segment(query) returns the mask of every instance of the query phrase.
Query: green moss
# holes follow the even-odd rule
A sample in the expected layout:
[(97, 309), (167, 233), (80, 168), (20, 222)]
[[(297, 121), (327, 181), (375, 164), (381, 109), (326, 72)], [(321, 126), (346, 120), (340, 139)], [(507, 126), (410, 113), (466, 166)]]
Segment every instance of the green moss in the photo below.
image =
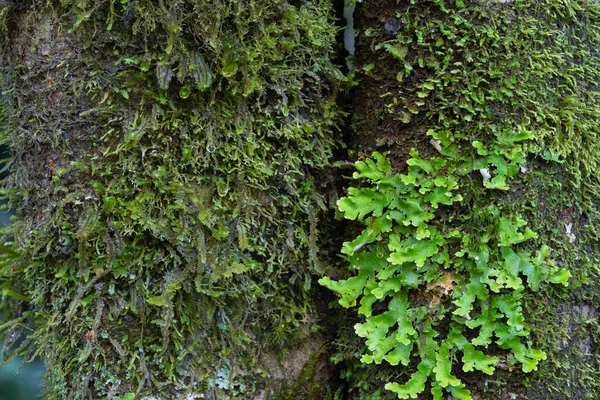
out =
[(311, 274), (319, 273), (317, 219), (326, 207), (322, 195), (318, 194), (319, 172), (329, 166), (338, 136), (334, 127), (339, 115), (334, 101), (340, 74), (330, 61), (336, 32), (329, 2), (288, 3), (257, 0), (248, 2), (132, 1), (49, 1), (33, 9), (23, 2), (21, 13), (12, 15), (7, 34), (15, 44), (8, 56), (12, 57), (9, 102), (12, 128), (7, 134), (13, 151), (13, 169), (7, 191), (18, 217), (8, 234), (11, 259), (2, 264), (2, 277), (14, 292), (3, 292), (4, 330), (9, 335), (31, 331), (19, 349), (7, 347), (9, 354), (43, 355), (47, 364), (47, 398), (110, 398), (131, 392), (168, 398), (188, 393), (235, 398), (261, 390), (269, 381), (261, 376), (259, 354), (296, 341), (311, 326)]
[(329, 389), (328, 392), (323, 398), (323, 390), (322, 383), (319, 383), (318, 379), (315, 379), (319, 373), (318, 368), (324, 365), (323, 355), (317, 352), (310, 355), (307, 361), (304, 365), (300, 374), (296, 379), (295, 383), (273, 395), (273, 399), (291, 400), (301, 398), (309, 400), (337, 400), (338, 397), (332, 397), (333, 395)]
[(540, 371), (531, 378), (526, 392), (531, 396), (538, 394), (543, 400), (558, 397), (573, 398), (594, 398), (599, 395), (600, 385), (597, 348), (598, 337), (597, 301), (600, 289), (597, 284), (598, 274), (597, 264), (600, 259), (597, 228), (598, 220), (598, 189), (590, 185), (585, 191), (575, 186), (564, 165), (549, 165), (545, 163), (536, 163), (536, 169), (523, 177), (519, 198), (514, 197), (511, 207), (520, 207), (537, 227), (540, 234), (537, 242), (544, 240), (551, 246), (553, 259), (570, 270), (573, 276), (571, 280), (572, 290), (566, 291), (544, 290), (536, 296), (530, 296), (526, 303), (534, 329), (535, 338), (548, 354), (548, 360), (541, 365)]
[[(438, 171), (443, 176), (457, 175), (463, 199), (459, 207), (448, 207), (433, 223), (444, 228), (459, 226), (460, 237), (477, 247), (494, 238), (495, 224), (484, 211), (494, 207), (504, 227), (526, 220), (538, 237), (522, 233), (531, 240), (517, 246), (520, 255), (546, 244), (552, 249), (548, 260), (570, 271), (574, 289), (560, 290), (541, 287), (541, 292), (526, 292), (520, 300), (530, 326), (529, 339), (549, 356), (539, 371), (528, 378), (515, 370), (515, 360), (493, 346), (489, 349), (498, 359), (495, 381), (483, 376), (471, 379), (490, 383), (473, 389), (482, 397), (527, 394), (533, 399), (561, 397), (597, 398), (598, 375), (586, 364), (597, 359), (594, 308), (586, 298), (595, 298), (597, 290), (593, 282), (598, 249), (594, 224), (598, 187), (594, 172), (598, 167), (598, 78), (599, 13), (594, 1), (572, 1), (560, 2), (514, 2), (413, 1), (399, 5), (392, 1), (364, 2), (361, 17), (364, 35), (357, 40), (357, 64), (362, 85), (355, 122), (364, 154), (373, 149), (391, 151), (392, 171), (411, 171), (413, 154), (408, 149), (416, 147), (421, 155), (441, 155), (453, 169)], [(376, 389), (389, 380), (404, 382), (418, 368), (413, 359), (405, 368), (350, 367), (347, 378), (355, 398), (386, 397)], [(360, 218), (372, 211), (364, 234), (341, 250), (372, 251), (390, 233), (375, 222), (386, 206), (375, 209), (380, 200), (370, 192), (366, 212), (355, 214)], [(350, 189), (351, 199), (364, 198), (367, 190), (383, 194), (387, 186), (373, 176), (361, 175), (379, 183), (374, 188)], [(543, 209), (532, 210), (535, 198), (557, 197)], [(386, 351), (393, 338), (373, 350), (373, 335), (367, 337), (369, 352)], [(344, 305), (353, 305), (353, 292), (340, 284)], [(410, 298), (410, 307), (421, 307), (424, 287)], [(371, 288), (374, 297), (392, 296), (381, 287)], [(388, 303), (374, 311), (375, 319), (387, 315)], [(439, 321), (440, 340), (446, 338), (448, 327)], [(341, 348), (336, 360), (350, 357), (348, 349)], [(425, 237), (418, 231), (401, 245)], [(460, 378), (470, 380), (455, 367), (448, 371)], [(377, 333), (395, 332), (396, 324), (382, 330)], [(577, 315), (587, 315), (587, 324), (579, 323)], [(355, 356), (365, 352), (351, 346)], [(422, 360), (423, 350), (412, 354)], [(573, 338), (559, 345), (564, 336)], [(585, 343), (587, 356), (578, 343)], [(339, 204), (347, 213), (349, 204)], [(571, 234), (579, 238), (571, 244)], [(450, 256), (453, 262), (462, 255)], [(349, 257), (350, 265), (359, 265)], [(378, 354), (394, 358), (396, 354)], [(364, 355), (362, 361), (373, 361)], [(560, 171), (558, 177), (550, 172)]]

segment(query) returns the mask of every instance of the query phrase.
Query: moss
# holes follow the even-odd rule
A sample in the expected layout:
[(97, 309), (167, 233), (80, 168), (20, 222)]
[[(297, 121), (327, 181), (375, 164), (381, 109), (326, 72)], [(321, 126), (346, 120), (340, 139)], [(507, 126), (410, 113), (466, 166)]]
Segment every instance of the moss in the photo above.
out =
[(6, 134), (13, 151), (12, 172), (7, 191), (18, 216), (7, 235), (12, 258), (2, 264), (2, 275), (14, 296), (3, 296), (4, 324), (1, 329), (9, 336), (31, 331), (21, 348), (7, 348), (9, 354), (43, 355), (47, 364), (47, 398), (109, 398), (130, 393), (166, 398), (203, 393), (208, 398), (242, 398), (265, 389), (270, 380), (261, 373), (259, 354), (297, 342), (313, 326), (312, 277), (322, 269), (318, 256), (318, 219), (327, 206), (318, 188), (321, 171), (330, 165), (337, 139), (335, 98), (340, 74), (331, 62), (336, 32), (329, 1), (292, 3), (287, 1), (209, 2), (170, 0), (24, 2), (8, 16), (7, 37), (11, 44), (3, 49), (10, 78), (5, 83), (12, 127)]
[[(572, 276), (569, 290), (544, 288), (539, 292), (528, 292), (523, 300), (531, 330), (532, 343), (547, 353), (548, 360), (540, 364), (540, 370), (528, 376), (516, 370), (511, 359), (492, 347), (500, 358), (494, 379), (476, 374), (470, 377), (456, 369), (451, 370), (480, 398), (597, 398), (597, 332), (595, 310), (589, 300), (596, 297), (596, 262), (598, 255), (595, 221), (598, 187), (595, 171), (598, 165), (598, 68), (599, 21), (596, 3), (589, 1), (541, 2), (511, 1), (507, 2), (445, 1), (396, 2), (390, 1), (364, 1), (359, 5), (357, 23), (363, 34), (357, 38), (357, 77), (361, 81), (355, 119), (362, 157), (374, 150), (389, 151), (395, 171), (403, 171), (412, 146), (422, 154), (450, 157), (462, 159), (460, 185), (465, 198), (460, 207), (447, 208), (442, 221), (460, 225), (465, 235), (486, 231), (488, 222), (477, 218), (478, 211), (494, 203), (505, 216), (523, 215), (538, 237), (521, 246), (521, 250), (532, 250), (546, 244), (552, 248), (551, 258), (556, 264), (569, 270)], [(357, 365), (351, 358), (364, 352), (357, 343), (346, 340), (348, 330), (342, 330), (338, 342), (343, 345), (335, 359), (348, 361), (346, 378), (353, 398), (387, 398), (379, 389), (384, 382), (405, 380), (417, 367), (411, 363), (407, 368)], [(516, 134), (530, 139), (515, 152), (495, 149), (496, 144), (506, 145)], [(501, 152), (506, 162), (496, 163), (486, 158), (486, 153)], [(481, 168), (491, 176), (482, 181)], [(425, 132), (434, 131), (433, 141)]]
[[(332, 393), (333, 382), (328, 381), (327, 385), (323, 385), (323, 376), (331, 376), (328, 370), (332, 367), (328, 364), (326, 349), (318, 342), (314, 341), (301, 348), (291, 352), (285, 357), (282, 364), (283, 370), (286, 374), (294, 376), (294, 382), (283, 387), (268, 398), (287, 400), (292, 400), (300, 398), (310, 400), (338, 400), (340, 393)], [(295, 368), (300, 370), (295, 373)]]
[(538, 241), (548, 242), (553, 250), (552, 255), (556, 262), (568, 267), (572, 274), (572, 289), (568, 291), (548, 290), (528, 299), (527, 306), (534, 327), (536, 340), (548, 354), (548, 361), (541, 365), (541, 370), (529, 380), (530, 387), (523, 392), (530, 396), (538, 395), (540, 399), (561, 398), (594, 398), (600, 396), (600, 377), (598, 373), (598, 322), (596, 304), (600, 290), (597, 284), (598, 276), (597, 265), (600, 259), (600, 250), (598, 246), (598, 188), (591, 185), (586, 189), (578, 188), (568, 172), (569, 166), (552, 165), (542, 162), (537, 164), (536, 171), (524, 177), (523, 196), (513, 206), (519, 206), (526, 211), (540, 233)]
[[(12, 173), (7, 190), (18, 219), (7, 231), (1, 259), (3, 325), (9, 355), (43, 355), (48, 365), (48, 398), (108, 398), (132, 392), (164, 398), (203, 394), (206, 398), (246, 398), (256, 394), (321, 396), (323, 392), (309, 381), (316, 373), (324, 354), (311, 352), (298, 378), (274, 380), (263, 353), (285, 361), (280, 349), (302, 343), (317, 326), (314, 276), (323, 274), (327, 243), (318, 226), (338, 196), (331, 189), (331, 163), (336, 146), (344, 146), (335, 126), (341, 114), (335, 100), (341, 75), (329, 59), (336, 49), (330, 1), (274, 1), (101, 0), (0, 2), (0, 18), (5, 29), (2, 50), (3, 105), (9, 117), (2, 127), (2, 139), (13, 147)], [(534, 375), (520, 374), (505, 356), (493, 379), (452, 370), (481, 398), (598, 398), (596, 298), (598, 159), (598, 11), (594, 1), (406, 1), (366, 1), (359, 4), (357, 22), (363, 33), (357, 40), (358, 92), (354, 122), (361, 156), (375, 150), (390, 150), (394, 171), (404, 170), (411, 146), (428, 156), (437, 153), (426, 131), (450, 131), (461, 149), (460, 158), (476, 160), (477, 143), (490, 144), (515, 131), (533, 133), (530, 142), (515, 154), (505, 175), (500, 164), (486, 165), (507, 191), (483, 190), (480, 174), (470, 171), (461, 177), (467, 208), (448, 208), (447, 220), (494, 202), (506, 215), (521, 214), (538, 233), (529, 250), (548, 243), (556, 263), (572, 272), (570, 290), (546, 288), (524, 295), (533, 344), (549, 356)], [(365, 399), (391, 398), (381, 387), (384, 381), (405, 381), (417, 364), (405, 368), (362, 365), (355, 360), (365, 351), (351, 328), (359, 320), (335, 310), (340, 327), (335, 360), (343, 363), (348, 398)], [(462, 227), (474, 235), (477, 219), (464, 219)], [(518, 158), (527, 151), (526, 165)], [(292, 390), (280, 385), (291, 380)], [(521, 175), (515, 167), (529, 169)]]

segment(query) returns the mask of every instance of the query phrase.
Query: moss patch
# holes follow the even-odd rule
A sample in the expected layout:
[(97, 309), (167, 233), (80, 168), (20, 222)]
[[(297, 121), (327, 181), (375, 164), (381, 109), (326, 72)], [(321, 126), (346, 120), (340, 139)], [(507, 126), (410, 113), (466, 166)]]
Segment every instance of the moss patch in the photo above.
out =
[[(588, 299), (597, 296), (595, 264), (598, 256), (595, 222), (598, 187), (595, 172), (598, 165), (598, 59), (599, 24), (597, 7), (592, 1), (538, 2), (436, 1), (417, 2), (369, 1), (360, 3), (358, 23), (362, 34), (357, 40), (357, 77), (360, 82), (355, 121), (361, 148), (359, 159), (373, 150), (389, 151), (394, 171), (405, 171), (411, 148), (418, 148), (420, 155), (463, 159), (458, 171), (465, 199), (458, 208), (447, 208), (443, 219), (461, 224), (464, 235), (485, 231), (488, 222), (476, 217), (481, 210), (493, 204), (506, 216), (522, 215), (539, 235), (521, 246), (522, 250), (535, 249), (544, 244), (551, 248), (550, 259), (572, 273), (571, 288), (563, 290), (544, 288), (538, 293), (530, 292), (523, 297), (525, 313), (530, 324), (532, 343), (547, 353), (549, 359), (541, 364), (540, 370), (528, 376), (517, 372), (512, 359), (498, 352), (497, 374), (492, 379), (476, 374), (470, 377), (455, 369), (451, 370), (466, 382), (474, 397), (525, 398), (597, 398), (598, 375), (588, 363), (596, 363), (597, 313)], [(353, 398), (385, 398), (389, 395), (379, 390), (383, 382), (406, 380), (417, 366), (410, 363), (407, 368), (368, 367), (351, 363), (346, 376)], [(336, 359), (347, 360), (362, 353), (359, 344), (346, 339), (348, 332), (343, 330), (338, 343), (343, 344)], [(516, 152), (504, 147), (518, 137), (526, 142)], [(502, 154), (502, 162), (489, 154)]]
[(244, 398), (268, 389), (271, 382), (262, 375), (259, 353), (293, 345), (317, 323), (311, 298), (312, 275), (320, 272), (318, 220), (327, 207), (318, 187), (322, 172), (330, 163), (337, 139), (335, 97), (340, 74), (331, 61), (337, 32), (328, 1), (302, 2), (206, 2), (171, 0), (93, 1), (25, 2), (9, 9), (4, 57), (9, 60), (4, 88), (12, 119), (4, 138), (13, 150), (12, 170), (7, 191), (18, 218), (8, 232), (9, 258), (1, 265), (5, 288), (2, 307), (5, 312), (3, 329), (10, 338), (28, 330), (30, 334), (18, 349), (7, 345), (7, 354), (43, 355), (47, 364), (47, 398), (108, 398), (133, 393), (171, 399), (186, 394), (204, 394), (206, 398)]

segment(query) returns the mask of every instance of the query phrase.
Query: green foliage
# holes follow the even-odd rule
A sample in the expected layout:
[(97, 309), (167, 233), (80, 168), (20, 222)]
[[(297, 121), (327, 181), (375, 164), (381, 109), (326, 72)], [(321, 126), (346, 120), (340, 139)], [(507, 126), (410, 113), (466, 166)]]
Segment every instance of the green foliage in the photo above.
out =
[[(413, 149), (407, 174), (393, 174), (389, 163), (382, 154), (375, 152), (372, 159), (357, 162), (354, 177), (373, 185), (359, 189), (350, 188), (348, 197), (338, 200), (338, 206), (347, 218), (361, 221), (366, 227), (355, 240), (344, 243), (342, 251), (347, 257), (355, 276), (339, 281), (324, 277), (318, 282), (341, 295), (340, 304), (345, 307), (360, 305), (358, 311), (366, 320), (355, 326), (356, 335), (366, 339), (367, 352), (360, 358), (363, 363), (382, 363), (409, 366), (415, 359), (419, 360), (417, 370), (405, 384), (389, 383), (385, 387), (402, 398), (417, 398), (425, 389), (425, 383), (431, 378), (433, 398), (441, 400), (443, 390), (458, 398), (471, 399), (470, 393), (460, 379), (452, 374), (453, 360), (461, 359), (463, 372), (478, 370), (491, 375), (498, 361), (498, 356), (485, 354), (482, 350), (488, 349), (498, 354), (498, 348), (508, 350), (516, 363), (521, 363), (524, 373), (536, 369), (538, 361), (547, 357), (543, 352), (533, 349), (527, 340), (529, 332), (522, 307), (522, 294), (525, 287), (537, 291), (541, 282), (567, 283), (569, 272), (556, 267), (548, 258), (549, 247), (544, 246), (534, 256), (525, 251), (516, 251), (514, 246), (535, 236), (521, 216), (502, 213), (498, 206), (492, 204), (454, 220), (443, 217), (446, 208), (463, 201), (456, 176), (461, 164), (436, 157), (424, 159)], [(485, 228), (475, 231), (469, 225), (474, 223)]]
[[(522, 389), (522, 395), (528, 398), (534, 398), (544, 392), (544, 397), (577, 398), (596, 398), (600, 394), (597, 347), (588, 343), (597, 343), (599, 334), (596, 304), (600, 293), (597, 267), (600, 257), (598, 238), (599, 215), (597, 206), (600, 192), (591, 179), (586, 179), (589, 190), (584, 191), (576, 187), (567, 171), (570, 160), (565, 160), (565, 164), (554, 164), (536, 163), (533, 169), (519, 179), (520, 194), (511, 198), (510, 208), (521, 212), (536, 229), (538, 236), (532, 242), (548, 244), (552, 249), (550, 255), (572, 273), (567, 291), (552, 286), (540, 288), (540, 292), (533, 294), (524, 293), (523, 309), (528, 311), (528, 318), (537, 343), (547, 354), (547, 360), (538, 366), (539, 370), (528, 379), (528, 387)], [(565, 225), (571, 224), (576, 237), (567, 235)], [(518, 374), (499, 380), (500, 385), (513, 378), (517, 384)], [(495, 384), (490, 390), (501, 391)]]
[(128, 393), (123, 396), (125, 397), (114, 397), (113, 400), (135, 400), (135, 393)]
[[(598, 142), (595, 132), (599, 131), (597, 82), (600, 78), (600, 62), (595, 52), (599, 41), (600, 15), (596, 3), (588, 0), (573, 0), (557, 3), (550, 0), (533, 3), (521, 0), (507, 2), (463, 2), (413, 1), (396, 12), (399, 30), (392, 38), (384, 38), (380, 31), (370, 30), (365, 34), (381, 41), (375, 48), (392, 56), (400, 65), (397, 75), (398, 87), (387, 95), (395, 99), (386, 109), (403, 123), (426, 121), (434, 126), (441, 142), (468, 140), (474, 148), (463, 147), (471, 156), (466, 162), (489, 170), (490, 177), (486, 187), (506, 189), (505, 178), (514, 177), (525, 154), (515, 150), (512, 144), (531, 138), (528, 148), (547, 160), (560, 161), (570, 158), (573, 165), (571, 172), (578, 182), (598, 167)], [(452, 153), (456, 149), (451, 144), (445, 151)]]
[(263, 0), (218, 2), (178, 0), (103, 0), (97, 1), (54, 0), (22, 3), (10, 17), (6, 36), (16, 45), (2, 47), (8, 78), (3, 84), (12, 125), (2, 134), (13, 150), (13, 169), (7, 190), (18, 217), (6, 236), (6, 261), (0, 264), (3, 289), (0, 331), (9, 335), (31, 332), (26, 341), (4, 347), (8, 354), (44, 355), (47, 366), (48, 399), (107, 398), (129, 394), (166, 398), (204, 394), (221, 398), (243, 398), (253, 391), (269, 391), (281, 382), (262, 375), (262, 357), (309, 335), (314, 311), (310, 296), (312, 275), (320, 271), (317, 222), (326, 208), (319, 177), (330, 164), (337, 139), (336, 123), (340, 115), (334, 102), (341, 75), (331, 61), (337, 32), (329, 1), (292, 2)]
[[(325, 278), (322, 282), (341, 295), (342, 306), (358, 305), (362, 318), (356, 332), (367, 337), (365, 361), (404, 364), (415, 376), (384, 376), (384, 381), (409, 381), (407, 385), (389, 384), (401, 396), (417, 396), (425, 380), (431, 379), (433, 396), (441, 396), (442, 382), (455, 398), (465, 389), (455, 385), (461, 370), (444, 365), (446, 347), (454, 366), (461, 365), (464, 373), (475, 370), (487, 373), (500, 366), (498, 389), (508, 377), (518, 384), (530, 380), (512, 372), (516, 362), (527, 372), (535, 368), (542, 355), (534, 347), (551, 350), (545, 382), (553, 382), (554, 372), (574, 368), (553, 341), (569, 341), (549, 334), (565, 318), (564, 292), (550, 288), (542, 282), (565, 283), (570, 273), (588, 283), (598, 256), (594, 223), (597, 206), (599, 153), (598, 97), (600, 28), (597, 2), (582, 0), (533, 2), (516, 0), (506, 2), (412, 1), (391, 6), (366, 5), (364, 35), (357, 38), (366, 53), (355, 61), (369, 87), (363, 101), (380, 98), (382, 104), (363, 108), (366, 112), (355, 119), (364, 147), (390, 150), (394, 171), (404, 171), (403, 161), (408, 158), (408, 171), (397, 178), (378, 170), (364, 173), (365, 165), (378, 164), (377, 159), (358, 163), (356, 177), (370, 182), (348, 190), (349, 196), (338, 204), (347, 218), (360, 220), (366, 226), (356, 240), (345, 243), (342, 252), (348, 255), (353, 277), (335, 281)], [(453, 177), (458, 185), (448, 197), (460, 194), (465, 199), (445, 202), (435, 209), (422, 180), (410, 178), (419, 164), (432, 171), (425, 181)], [(405, 214), (422, 213), (423, 226), (392, 217), (397, 210), (393, 199), (418, 202)], [(579, 207), (583, 208), (578, 234), (587, 235), (587, 241), (567, 245), (563, 227), (571, 222), (576, 224)], [(530, 175), (555, 168), (543, 160), (562, 163), (559, 174), (538, 178), (536, 197), (529, 188)], [(410, 147), (417, 147), (427, 160), (441, 157), (446, 164), (434, 169), (406, 154)], [(533, 303), (537, 310), (564, 310), (551, 322), (526, 312)], [(348, 378), (360, 398), (370, 392), (363, 382)], [(388, 190), (392, 179), (416, 186), (408, 195), (400, 184)], [(557, 196), (552, 208), (537, 210), (532, 196), (542, 204)], [(571, 186), (573, 199), (567, 201), (556, 193)], [(437, 357), (428, 353), (427, 340), (437, 341)], [(538, 336), (529, 334), (525, 318), (535, 325)], [(593, 392), (576, 392), (575, 397), (594, 398)], [(572, 393), (554, 383), (552, 392)], [(553, 258), (569, 269), (558, 270), (552, 263)], [(576, 379), (569, 375), (562, 382), (566, 388)], [(507, 368), (501, 349), (511, 352)], [(554, 212), (564, 217), (552, 217), (553, 227), (546, 221)], [(595, 338), (592, 327), (580, 329)], [(480, 395), (483, 399), (497, 394), (492, 391)], [(524, 222), (532, 221), (538, 236)], [(382, 368), (364, 368), (385, 375)], [(405, 348), (407, 338), (413, 347)]]

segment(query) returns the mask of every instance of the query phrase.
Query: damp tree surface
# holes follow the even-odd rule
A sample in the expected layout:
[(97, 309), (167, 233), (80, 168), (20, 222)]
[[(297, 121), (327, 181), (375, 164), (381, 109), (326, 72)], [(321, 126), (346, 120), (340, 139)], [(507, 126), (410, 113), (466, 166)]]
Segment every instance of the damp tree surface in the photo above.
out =
[(600, 158), (600, 5), (593, 0), (425, 1), (366, 0), (355, 2), (356, 53), (348, 64), (343, 53), (343, 1), (64, 0), (0, 1), (1, 43), (0, 137), (12, 149), (3, 190), (17, 217), (3, 232), (0, 254), (1, 322), (6, 357), (41, 358), (47, 365), (45, 399), (491, 399), (586, 399), (600, 396), (598, 347), (599, 183), (596, 175)]

